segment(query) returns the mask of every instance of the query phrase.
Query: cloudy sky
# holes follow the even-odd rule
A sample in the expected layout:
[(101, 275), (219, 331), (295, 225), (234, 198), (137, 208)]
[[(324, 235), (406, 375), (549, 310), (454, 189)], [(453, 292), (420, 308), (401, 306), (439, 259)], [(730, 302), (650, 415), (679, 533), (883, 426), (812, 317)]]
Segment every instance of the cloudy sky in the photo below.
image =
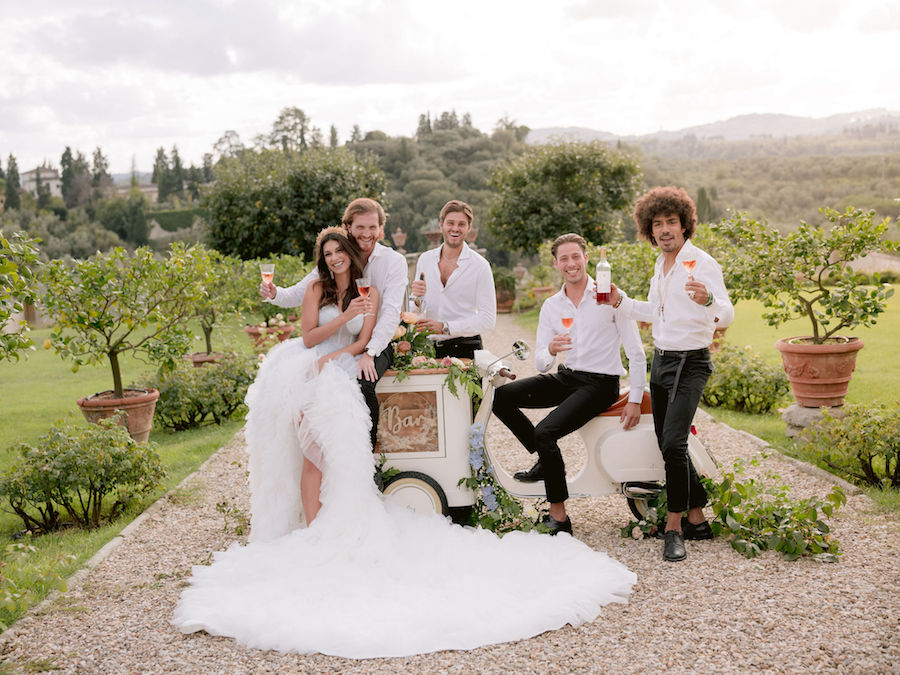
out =
[(749, 113), (775, 112), (816, 117), (876, 107), (900, 110), (900, 10), (896, 2), (865, 0), (489, 0), (161, 0), (140, 3), (82, 0), (0, 1), (0, 159), (4, 168), (11, 152), (23, 171), (46, 159), (56, 166), (66, 144), (87, 154), (101, 145), (115, 173), (129, 171), (134, 156), (138, 170), (150, 170), (157, 147), (177, 145), (184, 163), (198, 163), (225, 130), (235, 129), (245, 143), (267, 131), (282, 107), (300, 106), (325, 133), (334, 123), (343, 143), (354, 124), (396, 135), (413, 135), (420, 112), (470, 112), (475, 126), (488, 132), (504, 114), (529, 127), (581, 126), (625, 135), (677, 129)]

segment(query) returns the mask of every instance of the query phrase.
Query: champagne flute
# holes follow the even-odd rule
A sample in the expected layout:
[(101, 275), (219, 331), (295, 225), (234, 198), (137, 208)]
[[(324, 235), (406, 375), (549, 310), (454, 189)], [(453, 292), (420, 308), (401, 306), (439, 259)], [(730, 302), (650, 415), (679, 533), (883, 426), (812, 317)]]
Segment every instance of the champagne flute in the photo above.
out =
[[(371, 285), (369, 277), (361, 277), (356, 279), (356, 283), (360, 296), (366, 299), (368, 299), (370, 291)], [(365, 313), (366, 316), (373, 315), (370, 311)]]
[[(688, 275), (689, 280), (694, 281), (693, 272), (694, 268), (696, 264), (696, 260), (683, 260), (682, 263), (683, 266)], [(694, 295), (694, 291), (688, 291), (689, 297), (693, 298), (695, 294)]]
[[(569, 334), (570, 329), (574, 322), (574, 316), (562, 316), (561, 321), (565, 334)], [(564, 352), (563, 360), (567, 360), (567, 356), (568, 352)], [(570, 337), (571, 340), (571, 334)]]
[(263, 264), (260, 264), (260, 270), (262, 281), (265, 283), (272, 283), (274, 276), (274, 269), (275, 265), (271, 263), (267, 263)]

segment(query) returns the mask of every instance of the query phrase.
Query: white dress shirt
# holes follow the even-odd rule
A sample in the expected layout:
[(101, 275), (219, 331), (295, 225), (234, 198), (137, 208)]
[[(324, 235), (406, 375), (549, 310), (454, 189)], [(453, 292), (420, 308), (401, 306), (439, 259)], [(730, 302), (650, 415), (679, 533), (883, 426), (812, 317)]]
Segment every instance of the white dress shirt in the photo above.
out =
[[(630, 388), (628, 401), (641, 403), (646, 382), (646, 360), (636, 321), (617, 315), (610, 305), (597, 305), (595, 283), (588, 275), (584, 296), (576, 309), (573, 303), (565, 293), (565, 286), (558, 292), (545, 300), (540, 312), (536, 340), (535, 360), (536, 368), (541, 372), (548, 372), (557, 358), (549, 353), (549, 344), (554, 336), (565, 332), (562, 322), (563, 317), (573, 317), (574, 321), (569, 333), (572, 340), (572, 349), (558, 355), (566, 354), (566, 365), (569, 369), (609, 375), (629, 375)], [(621, 362), (620, 345), (624, 346), (629, 364), (627, 373)]]
[(448, 323), (449, 335), (433, 335), (436, 341), (458, 337), (474, 336), (494, 328), (496, 321), (496, 296), (490, 264), (486, 259), (464, 243), (458, 259), (458, 267), (452, 272), (445, 286), (441, 281), (441, 275), (438, 264), (443, 246), (421, 253), (417, 263), (415, 278), (419, 279), (421, 273), (425, 275), (426, 289), (423, 305), (426, 318)]
[[(365, 350), (372, 355), (377, 355), (387, 347), (400, 321), (400, 312), (405, 298), (408, 281), (408, 267), (405, 257), (396, 251), (377, 242), (363, 271), (380, 294), (380, 303), (377, 320), (371, 337)], [(318, 272), (316, 267), (298, 283), (286, 288), (276, 287), (276, 296), (268, 301), (280, 307), (295, 307), (301, 305), (306, 288), (311, 281), (318, 279)]]
[[(658, 255), (647, 301), (638, 301), (630, 298), (620, 289), (623, 299), (617, 313), (640, 321), (651, 322), (655, 347), (662, 350), (683, 351), (706, 348), (712, 343), (715, 328), (729, 326), (734, 317), (734, 309), (725, 286), (720, 265), (715, 259), (697, 247), (688, 238), (677, 254), (675, 262), (667, 274), (663, 273), (664, 257), (662, 253)], [(688, 280), (688, 274), (681, 263), (686, 260), (696, 260), (692, 274), (695, 280), (704, 284), (713, 297), (713, 302), (706, 308), (689, 297), (684, 287)]]

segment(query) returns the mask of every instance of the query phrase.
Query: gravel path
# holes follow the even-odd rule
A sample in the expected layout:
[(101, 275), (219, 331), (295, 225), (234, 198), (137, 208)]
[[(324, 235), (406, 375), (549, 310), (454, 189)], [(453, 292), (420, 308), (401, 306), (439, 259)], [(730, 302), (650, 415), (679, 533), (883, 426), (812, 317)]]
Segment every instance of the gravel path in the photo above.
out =
[[(406, 658), (357, 661), (319, 655), (283, 654), (246, 649), (225, 638), (181, 634), (168, 623), (193, 565), (206, 561), (237, 538), (214, 506), (225, 499), (247, 512), (246, 457), (240, 433), (179, 487), (151, 507), (70, 581), (69, 590), (37, 608), (0, 637), (4, 665), (13, 672), (105, 673), (520, 672), (551, 673), (672, 671), (677, 672), (900, 672), (900, 530), (897, 519), (878, 513), (869, 498), (853, 493), (832, 523), (844, 550), (838, 565), (804, 560), (788, 563), (771, 553), (746, 561), (722, 540), (687, 543), (688, 560), (675, 565), (661, 561), (661, 541), (620, 539), (618, 530), (630, 517), (622, 496), (570, 500), (569, 507), (577, 538), (623, 562), (639, 576), (630, 604), (610, 606), (591, 624), (546, 633), (534, 638), (465, 652), (443, 652)], [(702, 412), (696, 418), (701, 435), (725, 467), (736, 458), (760, 457), (764, 446), (758, 439), (720, 424)], [(764, 458), (758, 470), (775, 470), (799, 496), (827, 493), (833, 481), (777, 454)], [(489, 442), (501, 452), (506, 468), (527, 468), (531, 459), (496, 420), (489, 427)], [(498, 355), (516, 336), (534, 340), (507, 315), (488, 338), (488, 347)], [(565, 438), (568, 471), (574, 471), (584, 455), (577, 442)], [(535, 570), (535, 584), (552, 582), (553, 570)], [(533, 371), (532, 360), (516, 367), (522, 376)], [(482, 611), (473, 588), (472, 611)]]

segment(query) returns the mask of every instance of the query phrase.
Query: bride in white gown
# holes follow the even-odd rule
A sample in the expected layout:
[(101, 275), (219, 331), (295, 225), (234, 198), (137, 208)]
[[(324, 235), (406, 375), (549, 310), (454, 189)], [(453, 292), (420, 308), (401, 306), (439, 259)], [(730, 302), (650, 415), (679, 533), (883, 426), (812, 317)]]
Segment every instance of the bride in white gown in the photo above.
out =
[[(455, 525), (437, 515), (420, 515), (384, 500), (373, 482), (374, 461), (369, 438), (370, 415), (356, 381), (356, 361), (371, 333), (375, 317), (363, 315), (366, 301), (356, 296), (354, 279), (362, 274), (352, 246), (337, 227), (322, 232), (316, 246), (320, 280), (334, 274), (334, 284), (311, 283), (303, 302), (303, 338), (288, 341), (270, 350), (248, 395), (247, 440), (250, 455), (251, 541), (215, 554), (212, 565), (194, 567), (190, 588), (183, 592), (172, 622), (185, 633), (203, 630), (211, 634), (229, 636), (250, 647), (300, 653), (316, 652), (353, 658), (400, 656), (450, 649), (470, 649), (489, 644), (526, 638), (569, 624), (576, 625), (596, 619), (605, 603), (625, 602), (637, 577), (622, 565), (565, 534), (509, 533), (501, 539), (487, 531)], [(323, 286), (336, 285), (336, 301), (319, 307)]]

